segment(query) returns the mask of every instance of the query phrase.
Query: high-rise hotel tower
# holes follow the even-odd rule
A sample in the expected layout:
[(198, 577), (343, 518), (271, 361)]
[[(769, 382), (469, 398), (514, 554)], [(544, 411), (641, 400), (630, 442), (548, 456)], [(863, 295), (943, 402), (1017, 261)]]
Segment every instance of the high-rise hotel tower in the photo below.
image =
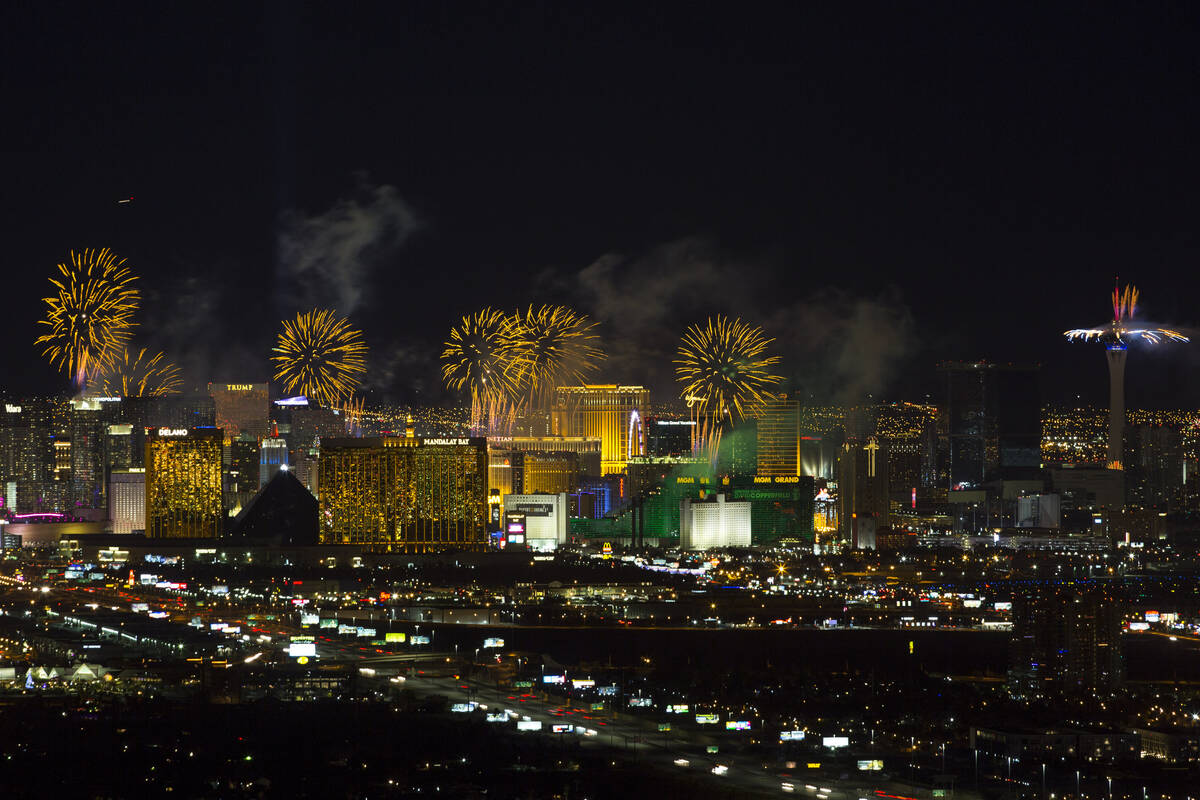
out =
[(640, 386), (598, 385), (558, 386), (552, 418), (552, 431), (556, 436), (596, 437), (601, 439), (601, 472), (605, 475), (622, 473), (629, 458), (645, 455), (645, 445), (642, 418), (647, 411), (649, 391)]
[(415, 437), (323, 438), (319, 463), (320, 535), (321, 544), (359, 544), (377, 552), (429, 552), (451, 549), (482, 550), (487, 544), (488, 461), (485, 438), (425, 438)]
[(219, 538), (223, 532), (222, 479), (223, 431), (218, 428), (161, 428), (147, 429), (145, 447), (145, 526), (147, 538)]

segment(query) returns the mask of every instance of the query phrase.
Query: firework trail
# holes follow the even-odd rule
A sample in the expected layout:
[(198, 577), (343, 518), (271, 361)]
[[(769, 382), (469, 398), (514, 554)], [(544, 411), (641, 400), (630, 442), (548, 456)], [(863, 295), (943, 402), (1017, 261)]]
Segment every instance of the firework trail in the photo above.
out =
[(364, 406), (364, 398), (352, 396), (345, 399), (339, 407), (342, 414), (347, 436), (358, 438), (362, 437), (363, 433), (362, 426)]
[(132, 285), (136, 278), (124, 265), (125, 261), (106, 248), (71, 252), (69, 263), (59, 263), (60, 278), (49, 279), (55, 288), (55, 295), (44, 298), (47, 308), (46, 317), (38, 322), (50, 329), (34, 341), (54, 366), (63, 369), (81, 388), (88, 375), (104, 370), (121, 354), (132, 333), (133, 317), (138, 307), (139, 291)]
[(596, 324), (587, 317), (563, 306), (543, 306), (537, 309), (531, 306), (523, 313), (519, 311), (513, 317), (514, 330), (513, 341), (519, 377), (520, 391), (530, 409), (544, 410), (548, 408), (557, 386), (572, 383), (584, 383), (586, 374), (599, 368), (597, 362), (605, 358), (605, 354), (598, 348), (598, 338), (594, 331)]
[(285, 320), (271, 359), (275, 364), (274, 378), (282, 382), (289, 393), (298, 393), (329, 406), (335, 406), (357, 388), (366, 370), (367, 347), (359, 330), (351, 327), (347, 319), (338, 317), (331, 309), (315, 309), (298, 314), (293, 320)]
[(1190, 342), (1189, 338), (1181, 332), (1166, 328), (1137, 328), (1130, 326), (1136, 310), (1140, 292), (1133, 286), (1126, 286), (1123, 292), (1118, 287), (1114, 289), (1112, 296), (1113, 320), (1105, 326), (1083, 329), (1072, 329), (1064, 332), (1064, 336), (1070, 341), (1098, 341), (1111, 346), (1120, 346), (1125, 344), (1127, 340), (1139, 339), (1152, 344), (1157, 344), (1163, 341)]
[(109, 396), (132, 397), (158, 397), (179, 393), (182, 385), (180, 370), (175, 364), (167, 361), (161, 352), (149, 357), (144, 347), (131, 357), (133, 351), (127, 348), (103, 371), (94, 375), (90, 382), (101, 393)]
[(767, 346), (775, 340), (765, 337), (761, 328), (751, 326), (741, 320), (718, 316), (715, 320), (709, 317), (706, 326), (693, 325), (684, 333), (675, 359), (677, 379), (682, 386), (680, 397), (685, 399), (697, 424), (698, 448), (705, 449), (711, 461), (715, 459), (723, 429), (756, 412), (759, 406), (771, 398), (768, 387), (779, 383), (782, 378), (769, 370), (781, 359), (766, 354)]
[(472, 315), (464, 316), (460, 324), (452, 329), (441, 356), (443, 381), (452, 390), (467, 393), (471, 400), (470, 430), (475, 434), (495, 432), (511, 421), (517, 390), (516, 350), (514, 346), (515, 320), (496, 309), (485, 308)]

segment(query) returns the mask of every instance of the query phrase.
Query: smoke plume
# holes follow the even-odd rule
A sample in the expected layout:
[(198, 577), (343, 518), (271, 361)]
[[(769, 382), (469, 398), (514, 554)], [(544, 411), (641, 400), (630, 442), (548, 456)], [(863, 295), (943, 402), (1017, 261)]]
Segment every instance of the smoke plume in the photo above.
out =
[(895, 288), (882, 287), (871, 296), (856, 296), (841, 290), (822, 286), (818, 277), (774, 259), (736, 257), (699, 238), (670, 242), (634, 259), (608, 253), (577, 273), (579, 304), (603, 324), (608, 360), (603, 370), (613, 379), (649, 385), (662, 397), (674, 395), (672, 362), (679, 337), (687, 327), (717, 313), (742, 317), (776, 339), (770, 349), (782, 357), (781, 369), (790, 391), (809, 401), (852, 404), (887, 391), (916, 345), (912, 315)]
[(341, 199), (325, 212), (310, 217), (293, 211), (283, 215), (277, 241), (280, 314), (285, 315), (317, 306), (331, 306), (343, 315), (350, 315), (359, 309), (372, 287), (374, 272), (390, 263), (396, 252), (421, 225), (417, 215), (391, 185), (372, 187), (363, 186), (354, 197)]

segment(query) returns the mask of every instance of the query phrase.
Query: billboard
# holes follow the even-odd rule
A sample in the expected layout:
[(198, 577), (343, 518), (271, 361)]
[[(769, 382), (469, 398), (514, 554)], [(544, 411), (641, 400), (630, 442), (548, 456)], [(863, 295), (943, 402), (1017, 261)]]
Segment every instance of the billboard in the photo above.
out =
[(573, 729), (573, 725), (569, 724), (553, 724), (551, 730), (554, 733), (558, 734), (571, 733)]
[(848, 737), (840, 736), (828, 736), (822, 738), (822, 746), (833, 748), (846, 747), (849, 745), (849, 741)]
[(309, 636), (292, 636), (288, 650), (288, 655), (295, 658), (304, 657), (316, 657), (316, 646), (313, 637)]
[(859, 771), (881, 771), (883, 768), (883, 764), (882, 760), (857, 760), (857, 767)]
[(413, 635), (409, 640), (411, 645), (426, 645), (430, 644), (430, 637), (421, 635)]
[(719, 715), (715, 714), (695, 714), (695, 720), (697, 724), (718, 724), (720, 721)]
[(688, 704), (674, 704), (666, 706), (665, 713), (670, 713), (685, 714), (689, 712), (690, 708)]
[(565, 676), (563, 675), (552, 674), (542, 675), (542, 682), (545, 684), (559, 684), (557, 685), (565, 684)]
[(320, 618), (318, 614), (306, 613), (302, 613), (300, 619), (301, 626), (305, 626), (318, 625), (320, 622)]
[(339, 635), (356, 635), (358, 629), (357, 626), (340, 624), (337, 629)]
[(533, 720), (522, 720), (517, 722), (517, 729), (523, 731), (540, 731), (542, 728), (542, 722)]
[(725, 723), (726, 730), (746, 731), (751, 729), (751, 723), (746, 720), (730, 720)]
[(779, 739), (781, 742), (788, 741), (801, 741), (805, 739), (805, 731), (799, 730), (795, 730), (791, 731), (781, 731), (779, 735)]
[(320, 629), (338, 629), (338, 622), (336, 618), (326, 618), (324, 619), (320, 619), (319, 624)]
[(374, 638), (377, 636), (377, 632), (375, 628), (357, 627), (355, 632), (358, 638)]
[(406, 634), (402, 632), (385, 632), (385, 636), (384, 639), (385, 643), (402, 643), (406, 641)]
[(482, 647), (485, 648), (503, 648), (505, 645), (505, 640), (502, 638), (497, 638), (491, 637), (484, 640)]
[(575, 689), (591, 688), (595, 686), (595, 681), (592, 679), (573, 679), (572, 684)]
[(653, 707), (653, 702), (652, 698), (638, 697), (630, 697), (628, 703), (629, 707)]

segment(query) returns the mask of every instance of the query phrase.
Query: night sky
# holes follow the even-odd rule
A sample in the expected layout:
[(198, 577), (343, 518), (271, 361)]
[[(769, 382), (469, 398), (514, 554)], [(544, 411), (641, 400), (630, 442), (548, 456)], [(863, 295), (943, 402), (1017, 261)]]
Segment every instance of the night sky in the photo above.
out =
[[(811, 3), (666, 5), (493, 3), (266, 4), (34, 4), (8, 11), (0, 41), (5, 251), (0, 389), (13, 395), (69, 389), (32, 348), (48, 277), (71, 248), (112, 246), (143, 279), (140, 341), (179, 360), (193, 386), (211, 379), (266, 380), (268, 353), (281, 319), (311, 304), (332, 304), (363, 327), (370, 348), (372, 397), (431, 404), (451, 399), (438, 387), (437, 356), (450, 324), (479, 306), (566, 302), (596, 317), (612, 358), (597, 380), (645, 382), (669, 397), (673, 344), (685, 325), (716, 311), (742, 315), (776, 337), (792, 390), (821, 401), (936, 398), (934, 363), (950, 358), (1041, 362), (1047, 401), (1106, 403), (1107, 380), (1101, 348), (1063, 342), (1063, 329), (1104, 323), (1114, 275), (1140, 286), (1144, 319), (1200, 328), (1196, 189), (1198, 182), (1198, 13), (1195, 4), (1058, 5)], [(1130, 354), (1130, 406), (1200, 407), (1200, 343)]]

